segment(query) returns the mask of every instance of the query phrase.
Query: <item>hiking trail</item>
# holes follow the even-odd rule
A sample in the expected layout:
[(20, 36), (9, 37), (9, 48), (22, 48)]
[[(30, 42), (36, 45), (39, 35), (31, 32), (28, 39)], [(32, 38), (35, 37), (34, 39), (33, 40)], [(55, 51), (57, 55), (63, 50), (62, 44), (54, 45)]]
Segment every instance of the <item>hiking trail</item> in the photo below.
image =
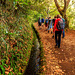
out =
[(44, 31), (47, 29), (45, 27), (41, 27), (41, 29), (39, 29), (38, 24), (39, 23), (34, 23), (34, 25), (37, 31), (38, 31), (41, 38), (41, 40), (43, 44), (45, 54), (44, 55), (46, 59), (46, 64), (47, 65), (43, 66), (45, 73), (45, 75), (75, 75), (75, 37), (74, 39), (75, 35), (75, 31), (73, 30), (69, 30), (65, 32), (65, 38), (61, 38), (61, 43), (60, 48), (55, 48), (55, 39), (52, 38), (52, 36), (53, 34), (47, 32), (49, 31)]

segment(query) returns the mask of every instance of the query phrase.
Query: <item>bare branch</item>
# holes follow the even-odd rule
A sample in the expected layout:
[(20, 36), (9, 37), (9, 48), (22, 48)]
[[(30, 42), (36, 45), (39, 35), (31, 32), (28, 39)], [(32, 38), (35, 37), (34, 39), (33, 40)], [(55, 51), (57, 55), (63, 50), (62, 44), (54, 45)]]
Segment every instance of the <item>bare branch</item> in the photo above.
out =
[(64, 0), (64, 5), (63, 12), (66, 12), (66, 10), (68, 7), (70, 0), (66, 1), (68, 0)]

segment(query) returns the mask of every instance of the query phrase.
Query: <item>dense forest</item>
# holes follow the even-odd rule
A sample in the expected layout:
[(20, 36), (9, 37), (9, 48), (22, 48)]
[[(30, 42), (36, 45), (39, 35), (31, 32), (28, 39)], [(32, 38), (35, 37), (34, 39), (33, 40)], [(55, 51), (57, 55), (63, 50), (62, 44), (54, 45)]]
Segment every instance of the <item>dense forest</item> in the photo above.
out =
[(51, 16), (53, 19), (55, 15), (60, 14), (66, 21), (66, 29), (68, 29), (75, 30), (75, 0), (0, 0), (0, 75), (22, 75), (26, 69), (26, 67), (28, 64), (28, 63), (33, 45), (34, 36), (32, 27), (33, 23), (37, 22), (39, 18), (39, 17), (44, 18)]

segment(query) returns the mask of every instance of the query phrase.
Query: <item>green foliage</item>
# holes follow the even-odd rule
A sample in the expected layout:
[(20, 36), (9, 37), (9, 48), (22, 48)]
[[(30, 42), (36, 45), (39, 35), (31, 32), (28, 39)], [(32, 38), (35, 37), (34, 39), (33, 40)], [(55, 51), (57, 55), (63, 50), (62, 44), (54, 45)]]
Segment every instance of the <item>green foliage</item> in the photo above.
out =
[[(30, 52), (32, 47), (32, 28), (31, 28), (31, 20), (28, 17), (26, 18), (26, 15), (23, 14), (22, 11), (19, 11), (18, 16), (17, 15), (14, 15), (14, 12), (13, 11), (11, 15), (9, 15), (11, 12), (8, 13), (8, 10), (6, 10), (4, 12), (2, 11), (1, 15), (2, 14), (2, 19), (1, 19), (1, 23), (0, 23), (0, 30), (1, 32), (0, 32), (0, 36), (1, 38), (0, 38), (0, 43), (2, 44), (0, 46), (1, 55), (0, 56), (1, 57), (0, 60), (1, 60), (0, 64), (2, 64), (2, 65), (0, 65), (0, 68), (1, 70), (0, 70), (1, 71), (0, 74), (2, 74), (5, 75), (5, 72), (6, 70), (5, 69), (6, 66), (8, 68), (9, 65), (10, 65), (10, 68), (13, 68), (13, 70), (12, 70), (13, 72), (10, 71), (9, 73), (9, 75), (11, 75), (11, 74), (14, 75), (14, 73), (16, 74), (21, 74), (22, 75), (23, 74), (23, 72), (21, 73), (21, 70), (26, 68), (30, 56)], [(13, 8), (12, 8), (15, 11), (14, 6), (13, 6)], [(9, 16), (7, 16), (7, 12)], [(21, 64), (19, 66), (16, 65)], [(21, 69), (18, 68), (23, 67)], [(5, 12), (6, 12), (6, 15)], [(3, 61), (3, 60), (5, 60)], [(13, 72), (15, 72), (13, 73)], [(14, 0), (15, 1), (15, 0)], [(26, 5), (26, 4), (25, 5)], [(10, 7), (9, 7), (10, 8)], [(29, 20), (30, 20), (30, 21)], [(31, 30), (31, 31), (30, 30)], [(5, 61), (5, 62), (4, 61)]]
[(74, 29), (75, 31), (75, 17), (74, 19), (75, 13), (75, 1), (73, 0), (71, 0), (71, 1), (68, 8), (67, 13), (68, 18), (70, 23), (69, 24), (70, 29)]
[(0, 74), (4, 74), (3, 75), (5, 74), (5, 70), (3, 66), (1, 64), (0, 66)]

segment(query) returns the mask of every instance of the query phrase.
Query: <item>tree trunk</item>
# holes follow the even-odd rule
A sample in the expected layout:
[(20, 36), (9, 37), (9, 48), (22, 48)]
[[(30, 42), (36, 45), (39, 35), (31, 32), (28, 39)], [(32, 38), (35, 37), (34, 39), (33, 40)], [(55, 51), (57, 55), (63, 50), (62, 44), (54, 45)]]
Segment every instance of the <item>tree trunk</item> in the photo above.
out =
[(64, 6), (63, 10), (61, 9), (60, 8), (60, 7), (57, 0), (54, 0), (56, 6), (59, 12), (65, 20), (66, 22), (66, 23), (65, 27), (68, 28), (69, 28), (69, 23), (68, 19), (66, 15), (66, 11), (69, 3), (71, 1), (69, 0), (64, 0)]
[(65, 28), (69, 28), (69, 23), (68, 19), (65, 12), (64, 14), (63, 12), (62, 16), (65, 20), (65, 25), (66, 23)]
[(68, 19), (66, 15), (66, 11), (63, 11), (61, 15), (62, 15), (62, 16), (65, 20), (65, 25), (66, 23), (65, 27), (68, 28), (69, 28), (69, 23)]

